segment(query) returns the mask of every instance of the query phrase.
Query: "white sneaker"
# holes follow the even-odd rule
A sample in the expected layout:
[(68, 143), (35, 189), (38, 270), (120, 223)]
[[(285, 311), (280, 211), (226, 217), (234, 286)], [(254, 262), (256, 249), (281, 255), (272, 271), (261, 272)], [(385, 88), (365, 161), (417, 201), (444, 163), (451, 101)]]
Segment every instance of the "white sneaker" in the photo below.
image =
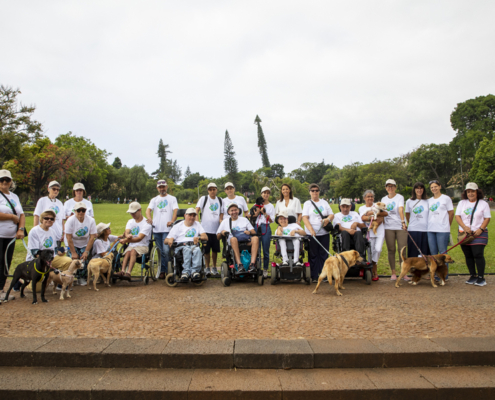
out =
[(263, 276), (264, 278), (268, 278), (268, 271), (266, 270), (263, 271)]
[(82, 286), (86, 286), (87, 285), (87, 281), (83, 278), (79, 278), (78, 281), (78, 285)]
[(56, 290), (58, 291), (62, 291), (62, 287), (59, 285), (57, 285)]
[(218, 271), (216, 267), (212, 267), (214, 268), (211, 268), (211, 274), (215, 276), (216, 275), (218, 275)]
[(194, 274), (193, 272), (192, 279), (198, 279), (200, 278), (200, 274), (196, 272)]
[(297, 261), (295, 265), (298, 266), (303, 266), (303, 263), (299, 261), (298, 262)]
[(205, 270), (205, 274), (207, 278), (208, 277), (210, 276), (212, 272), (211, 273), (210, 268), (206, 268)]

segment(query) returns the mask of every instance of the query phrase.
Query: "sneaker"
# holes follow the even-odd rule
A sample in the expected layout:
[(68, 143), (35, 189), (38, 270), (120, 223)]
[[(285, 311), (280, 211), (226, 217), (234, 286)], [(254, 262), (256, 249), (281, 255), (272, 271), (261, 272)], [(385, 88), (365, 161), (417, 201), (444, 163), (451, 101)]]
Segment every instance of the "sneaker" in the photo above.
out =
[(289, 266), (289, 262), (287, 261), (282, 261), (284, 262), (280, 265), (283, 266)]
[(323, 281), (324, 283), (328, 283), (328, 278), (324, 278)]
[(183, 274), (181, 277), (181, 282), (188, 282), (189, 278), (188, 274)]
[(61, 285), (57, 285), (56, 290), (58, 291), (62, 291), (62, 286)]
[(464, 283), (472, 285), (476, 283), (478, 278), (477, 276), (472, 276)]
[(201, 278), (200, 274), (196, 272), (197, 273), (193, 273), (192, 278), (192, 280), (199, 280)]
[(257, 269), (255, 265), (255, 264), (251, 263), (249, 266), (248, 272), (253, 273), (254, 271), (255, 273)]
[(397, 279), (397, 278), (396, 274), (392, 274), (391, 279), (390, 277), (391, 281), (396, 281)]
[(13, 288), (12, 290), (15, 292), (20, 292), (20, 289)]
[(474, 284), (476, 286), (486, 286), (486, 282), (484, 278), (480, 277), (478, 277), (478, 278)]
[(411, 281), (411, 277), (410, 279), (407, 275), (405, 276), (404, 276), (403, 280), (406, 281)]
[(296, 262), (295, 266), (303, 266), (303, 263), (299, 261), (297, 262)]
[(268, 278), (268, 270), (264, 270), (263, 272), (263, 276), (264, 278)]
[(79, 278), (78, 281), (78, 285), (82, 286), (86, 286), (87, 285), (87, 281), (83, 278)]
[(237, 265), (239, 266), (238, 267), (237, 274), (245, 273), (246, 271), (242, 263)]
[(312, 283), (316, 283), (319, 281), (316, 279), (312, 279)]
[(211, 268), (211, 273), (214, 277), (215, 276), (219, 275), (218, 271), (216, 267), (212, 267), (214, 268)]
[(206, 278), (207, 276), (208, 278), (211, 274), (210, 268), (206, 268), (205, 271)]

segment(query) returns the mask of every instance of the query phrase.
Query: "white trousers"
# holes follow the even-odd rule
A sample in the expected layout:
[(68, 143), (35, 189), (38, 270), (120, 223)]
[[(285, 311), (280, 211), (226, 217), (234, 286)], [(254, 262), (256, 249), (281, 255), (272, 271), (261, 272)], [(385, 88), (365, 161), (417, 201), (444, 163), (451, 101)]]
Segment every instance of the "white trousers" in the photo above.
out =
[[(288, 263), (288, 258), (286, 240), (279, 240), (280, 249), (283, 261)], [(292, 241), (294, 248), (294, 263), (298, 262), (300, 249), (300, 240), (298, 239), (292, 239)]]
[(385, 237), (383, 236), (381, 237), (370, 237), (371, 248), (372, 252), (372, 262), (377, 263), (380, 257)]

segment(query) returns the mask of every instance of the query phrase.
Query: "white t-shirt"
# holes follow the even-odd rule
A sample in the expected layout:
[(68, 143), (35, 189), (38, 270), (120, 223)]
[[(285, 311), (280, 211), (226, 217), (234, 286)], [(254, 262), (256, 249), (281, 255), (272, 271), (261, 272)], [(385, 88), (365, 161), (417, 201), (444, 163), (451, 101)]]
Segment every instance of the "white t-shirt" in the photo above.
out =
[[(357, 222), (358, 223), (363, 223), (361, 217), (358, 213), (354, 211), (350, 211), (348, 215), (345, 215), (341, 212), (337, 213), (334, 218), (333, 223), (334, 226), (338, 224), (342, 227), (348, 229), (350, 229), (353, 223)], [(358, 227), (356, 227), (356, 230), (358, 231), (362, 230)]]
[(237, 204), (239, 208), (240, 212), (239, 211), (239, 216), (242, 216), (242, 211), (244, 211), (244, 213), (248, 213), (249, 211), (247, 204), (244, 198), (240, 196), (235, 196), (235, 198), (233, 199), (226, 198), (222, 199), (222, 208), (223, 218), (224, 220), (230, 218), (230, 217), (227, 212), (228, 206), (233, 203)]
[(172, 228), (167, 226), (167, 223), (171, 221), (173, 216), (173, 211), (179, 208), (176, 197), (169, 194), (166, 196), (157, 196), (151, 200), (148, 206), (148, 209), (151, 209), (153, 213), (153, 224), (154, 226), (153, 231), (158, 233), (169, 232)]
[(438, 199), (433, 198), (433, 197), (428, 200), (429, 211), (428, 220), (428, 232), (450, 232), (450, 228), (449, 217), (448, 211), (454, 210), (453, 204), (451, 198), (447, 196), (442, 194)]
[(428, 217), (429, 213), (428, 200), (418, 199), (414, 200), (408, 199), (406, 203), (405, 212), (410, 214), (409, 217), (409, 221), (408, 230), (412, 232), (428, 232)]
[[(291, 223), (293, 224), (288, 224), (287, 226), (282, 228), (282, 235), (280, 236), (290, 236), (290, 233), (295, 230), (299, 230), (302, 228), (296, 223)], [(297, 232), (294, 237), (300, 237), (300, 236)]]
[(173, 238), (176, 243), (192, 242), (195, 237), (199, 237), (202, 233), (206, 233), (204, 229), (201, 224), (197, 221), (194, 222), (192, 226), (189, 227), (185, 225), (185, 221), (181, 221), (181, 222), (173, 226), (172, 230), (168, 234), (167, 238)]
[[(73, 242), (75, 247), (82, 248), (87, 246), (91, 234), (96, 234), (97, 232), (96, 226), (94, 218), (91, 217), (86, 214), (83, 222), (80, 222), (75, 215), (68, 218), (66, 224), (66, 234), (71, 234)], [(68, 245), (68, 241), (66, 244)]]
[(26, 261), (30, 261), (34, 259), (31, 250), (43, 250), (50, 249), (55, 251), (55, 249), (57, 246), (57, 238), (55, 230), (51, 226), (47, 231), (43, 230), (39, 225), (29, 231), (28, 242), (28, 250), (26, 258)]
[[(316, 236), (321, 236), (329, 234), (322, 226), (322, 219), (320, 215), (314, 206), (310, 199), (304, 203), (302, 215), (309, 217), (309, 221), (311, 225), (316, 233)], [(325, 218), (333, 213), (331, 208), (327, 201), (321, 199), (317, 202), (314, 202), (317, 206), (321, 213)], [(308, 235), (311, 235), (311, 233), (307, 227), (305, 227), (305, 230)]]
[(138, 223), (133, 219), (129, 220), (126, 225), (126, 230), (130, 230), (131, 235), (135, 238), (140, 234), (144, 234), (144, 238), (139, 242), (129, 243), (129, 247), (145, 246), (149, 246), (150, 236), (151, 238), (152, 225), (149, 224), (143, 216), (142, 221)]
[[(17, 225), (11, 220), (2, 220), (0, 223), (0, 238), (15, 238), (17, 231)], [(11, 192), (8, 194), (3, 193), (8, 198), (15, 209), (18, 217), (23, 214), (23, 210), (19, 199), (17, 195)], [(0, 193), (0, 212), (8, 214), (14, 214), (10, 205), (4, 197)]]
[(104, 241), (100, 238), (96, 239), (92, 247), (92, 252), (93, 256), (107, 252), (114, 241), (118, 239), (118, 237), (113, 235), (109, 235), (106, 241)]
[[(199, 208), (201, 213), (201, 224), (206, 233), (215, 234), (220, 224), (220, 220), (219, 220), (222, 206), (221, 208), (219, 197), (215, 197), (215, 199), (213, 199), (209, 196), (202, 196), (197, 203), (196, 208)], [(203, 210), (203, 205), (206, 197), (207, 201)]]
[(39, 217), (44, 211), (49, 209), (53, 210), (56, 214), (56, 219), (52, 228), (56, 232), (55, 234), (58, 241), (62, 238), (63, 226), (63, 222), (66, 218), (64, 206), (60, 200), (56, 199), (53, 201), (47, 196), (39, 199), (35, 208), (34, 215)]
[(401, 194), (396, 194), (392, 199), (387, 196), (383, 197), (381, 201), (387, 205), (386, 211), (388, 212), (388, 216), (384, 218), (384, 226), (386, 230), (402, 230), (402, 223), (401, 218), (399, 212), (399, 207), (404, 207), (404, 198)]
[[(471, 216), (476, 202), (471, 202), (467, 199), (459, 202), (455, 214), (460, 216), (465, 226), (470, 227), (473, 232), (480, 228), (485, 218), (491, 218), (491, 214), (489, 204), (483, 200), (480, 200), (478, 204), (474, 213), (473, 219), (473, 223), (471, 225)], [(463, 230), (459, 225), (459, 231), (463, 233)]]
[[(266, 214), (270, 217), (270, 222), (268, 223), (273, 223), (275, 220), (275, 210), (273, 205), (272, 204), (262, 205), (265, 209)], [(260, 213), (257, 218), (256, 221), (256, 225), (265, 224), (267, 224), (266, 218), (264, 215)]]
[(281, 212), (285, 210), (287, 210), (289, 216), (294, 216), (297, 220), (298, 214), (302, 214), (302, 209), (300, 201), (298, 198), (294, 198), (289, 200), (289, 203), (287, 207), (285, 205), (285, 200), (280, 201), (280, 200), (276, 202), (275, 209), (275, 213), (277, 216)]
[[(65, 202), (64, 206), (65, 214), (67, 218), (73, 214), (75, 214), (74, 205), (77, 202), (72, 198)], [(93, 207), (92, 203), (86, 199), (83, 198), (82, 202), (86, 205), (87, 209), (85, 214), (89, 216), (94, 218), (94, 214)]]
[[(385, 233), (384, 223), (383, 223), (378, 226), (377, 230), (377, 234), (375, 235), (372, 229), (373, 228), (369, 229), (369, 233), (370, 233), (369, 237), (384, 237)], [(368, 207), (364, 205), (359, 208), (359, 213), (362, 218), (367, 212), (371, 210), (372, 207)], [(368, 227), (370, 226), (370, 222), (368, 221), (363, 221)]]
[[(239, 216), (236, 221), (232, 220), (232, 231), (234, 231), (243, 232), (247, 230), (249, 231), (254, 230), (254, 228), (248, 219), (244, 217)], [(229, 222), (230, 218), (226, 219), (224, 219), (220, 225), (217, 231), (217, 234), (222, 232), (223, 231), (231, 232), (230, 226)], [(228, 240), (230, 244), (230, 242), (231, 236), (229, 236)]]

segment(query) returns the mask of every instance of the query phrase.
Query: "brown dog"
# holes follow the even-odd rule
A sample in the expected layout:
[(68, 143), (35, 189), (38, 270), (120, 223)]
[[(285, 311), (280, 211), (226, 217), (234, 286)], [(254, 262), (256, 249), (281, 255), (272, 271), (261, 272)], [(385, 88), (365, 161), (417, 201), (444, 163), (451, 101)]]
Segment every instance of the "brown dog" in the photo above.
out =
[(110, 288), (110, 279), (112, 272), (112, 265), (114, 257), (114, 253), (109, 253), (102, 258), (94, 258), (89, 262), (88, 267), (88, 289), (91, 290), (90, 282), (91, 276), (94, 276), (93, 280), (93, 284), (95, 291), (100, 291), (96, 287), (100, 274), (100, 272), (105, 279), (105, 284)]
[(399, 282), (406, 274), (411, 273), (414, 275), (410, 284), (415, 285), (421, 280), (421, 276), (429, 272), (432, 286), (436, 288), (437, 286), (434, 279), (435, 273), (438, 275), (441, 281), (439, 285), (444, 286), (445, 284), (445, 279), (448, 273), (448, 268), (446, 263), (455, 263), (448, 254), (440, 254), (432, 256), (427, 256), (429, 263), (428, 267), (423, 258), (419, 257), (404, 258), (404, 250), (406, 247), (404, 246), (401, 251), (401, 255), (403, 260), (401, 264), (401, 272), (399, 277), (396, 282), (395, 286), (398, 288), (400, 286)]
[[(338, 254), (334, 257), (330, 257), (326, 260), (321, 273), (319, 277), (318, 282), (313, 294), (316, 294), (319, 287), (324, 278), (328, 277), (329, 284), (332, 285), (332, 276), (335, 280), (335, 287), (337, 296), (343, 296), (339, 289), (344, 290), (343, 282), (349, 268), (353, 266), (357, 263), (363, 261), (363, 259), (358, 252), (354, 250), (350, 250)], [(343, 257), (347, 261), (347, 265), (344, 261)]]
[(71, 298), (70, 293), (73, 283), (74, 279), (74, 275), (78, 269), (82, 269), (83, 265), (80, 260), (73, 260), (69, 266), (68, 270), (56, 274), (52, 270), (49, 274), (47, 284), (48, 286), (52, 280), (54, 282), (53, 293), (55, 296), (57, 284), (62, 286), (62, 288), (60, 296), (60, 300), (64, 300), (64, 291), (67, 298)]
[(374, 214), (373, 215), (373, 222), (371, 223), (372, 229), (375, 235), (377, 234), (377, 230), (380, 224), (383, 223), (383, 217), (380, 217), (380, 221), (376, 220), (378, 219), (378, 214), (382, 211), (386, 211), (386, 209), (387, 205), (385, 203), (381, 202), (375, 202), (371, 208), (371, 210)]

